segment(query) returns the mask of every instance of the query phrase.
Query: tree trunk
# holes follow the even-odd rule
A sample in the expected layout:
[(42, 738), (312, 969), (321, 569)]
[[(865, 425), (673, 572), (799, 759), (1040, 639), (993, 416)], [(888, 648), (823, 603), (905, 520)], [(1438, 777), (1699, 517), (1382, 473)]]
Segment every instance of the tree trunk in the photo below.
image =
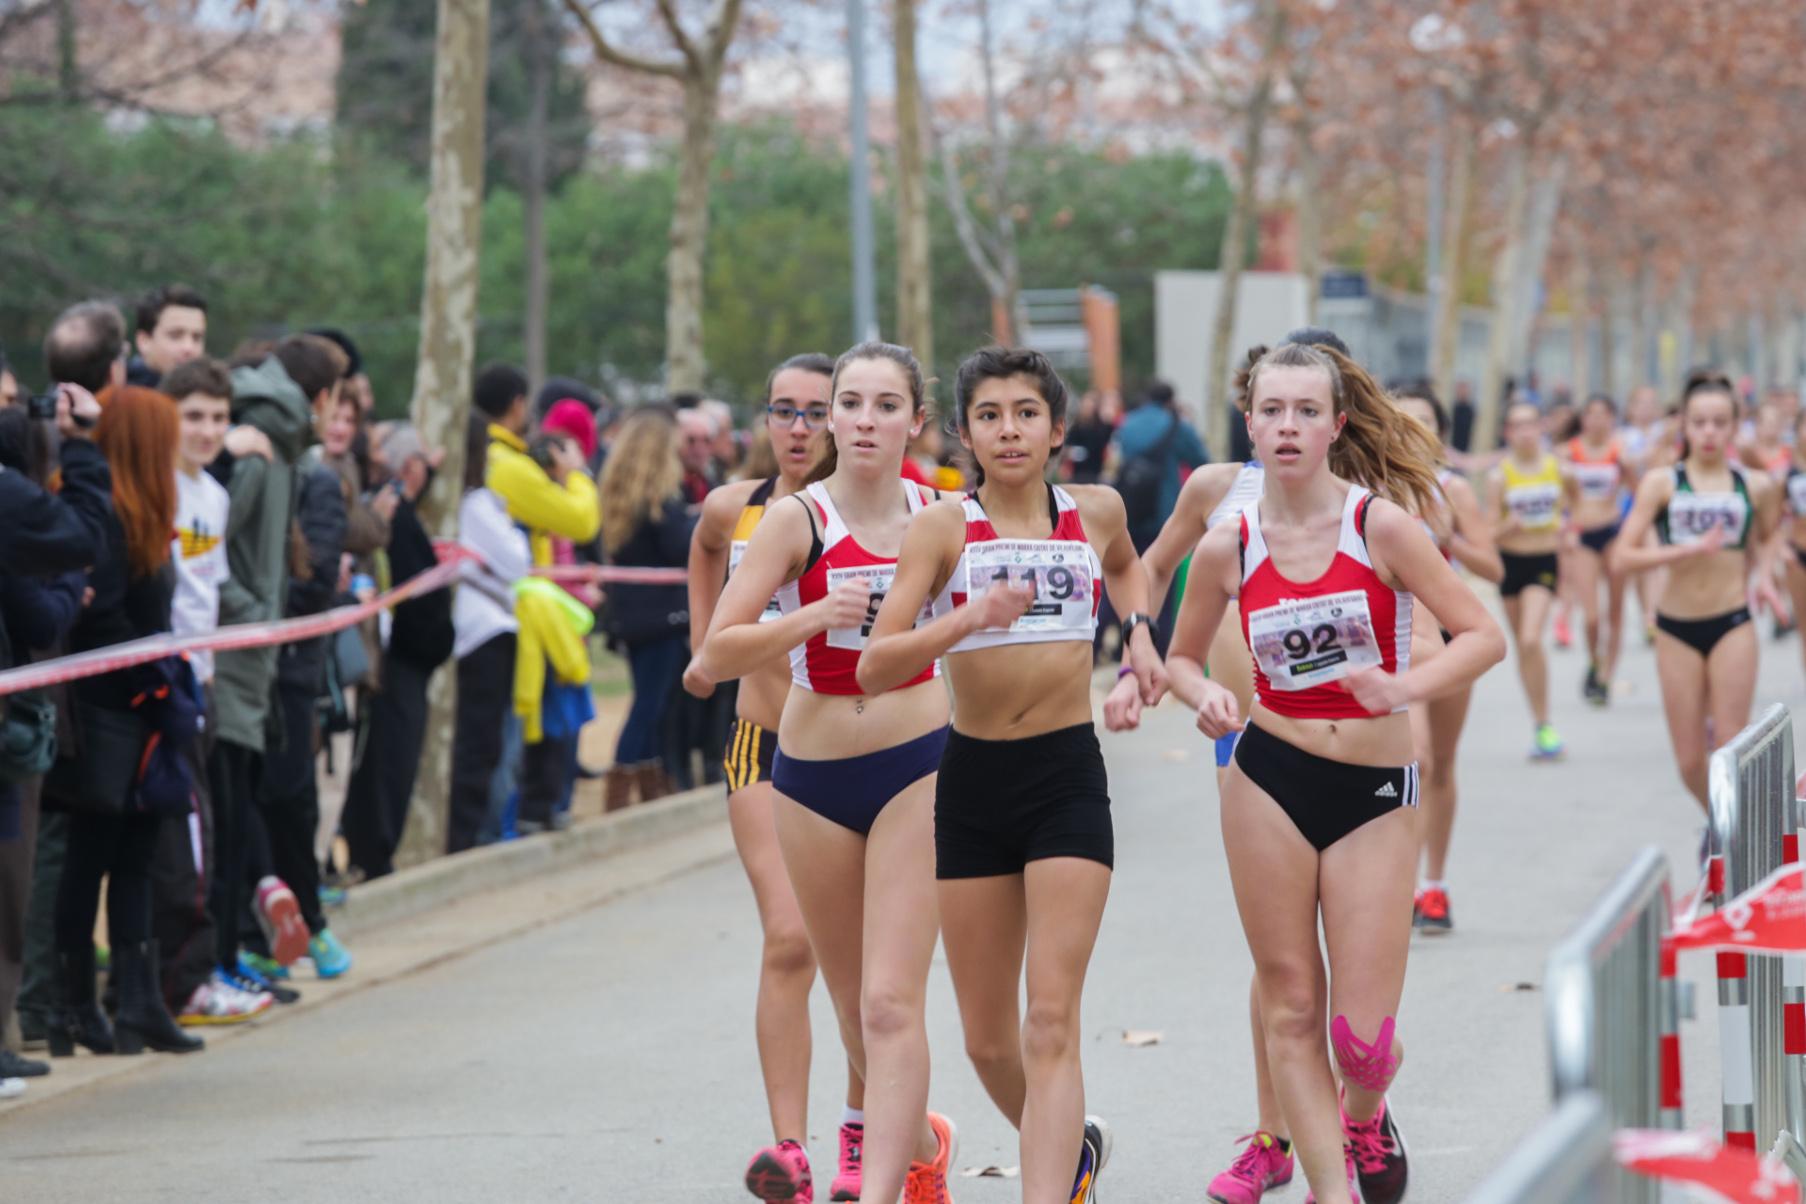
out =
[(524, 349), (527, 376), (534, 392), (545, 382), (547, 371), (548, 266), (544, 224), (544, 211), (547, 187), (547, 128), (552, 46), (548, 37), (544, 0), (526, 0), (525, 15), (530, 78), (530, 95), (522, 185), (525, 264)]
[(919, 360), (932, 371), (934, 363), (931, 254), (927, 197), (926, 159), (922, 125), (920, 85), (916, 62), (916, 0), (894, 0), (894, 54), (898, 151), (897, 224), (897, 328), (899, 341), (914, 350)]
[(1306, 324), (1318, 325), (1322, 271), (1322, 221), (1319, 194), (1321, 183), (1321, 158), (1314, 145), (1313, 132), (1307, 121), (1294, 124), (1293, 132), (1298, 151), (1298, 176), (1299, 190), (1297, 211), (1298, 227), (1299, 268), (1306, 281)]
[(1535, 313), (1535, 289), (1546, 260), (1565, 176), (1565, 162), (1559, 157), (1539, 175), (1534, 173), (1534, 139), (1523, 133), (1511, 152), (1505, 227), (1506, 234), (1495, 269), (1494, 290), (1495, 301), (1485, 380), (1480, 381), (1476, 429), (1483, 442), (1496, 437), (1506, 378), (1524, 372), (1530, 361), (1530, 335)]
[[(465, 433), (475, 354), (489, 15), (489, 0), (438, 0), (426, 262), (417, 370), (411, 415), (426, 446), (443, 449), (445, 457), (422, 511), (430, 532), (440, 537), (455, 537), (466, 440)], [(412, 864), (442, 853), (445, 842), (452, 728), (455, 709), (455, 677), (449, 666), (438, 673), (429, 691), (430, 711), (419, 776), (397, 863)]]
[(1439, 309), (1434, 324), (1438, 340), (1431, 352), (1431, 377), (1439, 396), (1450, 401), (1454, 395), (1460, 344), (1462, 283), (1464, 272), (1463, 255), (1474, 173), (1476, 133), (1470, 121), (1462, 114), (1447, 124), (1450, 137), (1447, 194), (1444, 210), (1441, 261), (1442, 286), (1434, 300)]
[(709, 177), (716, 131), (720, 70), (718, 65), (689, 75), (684, 82), (684, 127), (679, 180), (670, 230), (670, 246), (667, 261), (667, 391), (703, 390), (706, 373), (703, 340), (704, 273), (708, 225)]
[(1246, 103), (1236, 197), (1225, 226), (1219, 257), (1219, 298), (1214, 324), (1203, 418), (1208, 431), (1226, 410), (1238, 292), (1249, 234), (1254, 230), (1258, 212), (1258, 184), (1265, 125), (1270, 109), (1276, 60), (1285, 37), (1286, 17), (1282, 5), (1269, 0), (1264, 11), (1266, 29), (1254, 87)]
[(1577, 248), (1570, 270), (1569, 304), (1570, 383), (1574, 400), (1580, 404), (1592, 390), (1592, 373), (1590, 343), (1590, 328), (1593, 316), (1590, 301), (1591, 293), (1588, 267), (1584, 254)]
[(58, 78), (58, 91), (63, 102), (70, 104), (79, 103), (81, 88), (78, 46), (78, 25), (75, 7), (76, 0), (57, 0), (56, 23)]
[(1616, 288), (1608, 281), (1601, 281), (1596, 275), (1594, 283), (1596, 302), (1600, 326), (1600, 390), (1622, 401), (1618, 389), (1616, 363), (1617, 357), (1616, 324), (1617, 315)]
[(1634, 284), (1634, 359), (1631, 378), (1633, 387), (1650, 386), (1656, 384), (1655, 357), (1653, 353), (1656, 337), (1656, 310), (1647, 260), (1640, 258)]

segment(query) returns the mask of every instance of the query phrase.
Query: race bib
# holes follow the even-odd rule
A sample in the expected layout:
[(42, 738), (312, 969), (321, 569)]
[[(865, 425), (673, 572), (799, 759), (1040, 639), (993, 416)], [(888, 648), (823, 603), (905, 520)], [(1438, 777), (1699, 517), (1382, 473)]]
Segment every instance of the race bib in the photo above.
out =
[(1806, 517), (1806, 473), (1796, 473), (1788, 478), (1787, 486), (1789, 502), (1792, 513), (1797, 517)]
[[(728, 574), (730, 578), (738, 568), (744, 556), (748, 543), (742, 540), (733, 540), (730, 545)], [(768, 601), (758, 621), (763, 622), (771, 621), (782, 617), (782, 610), (775, 593)]]
[[(846, 582), (863, 579), (869, 584), (872, 591), (864, 619), (858, 627), (832, 628), (827, 633), (826, 643), (829, 647), (859, 651), (863, 650), (869, 640), (875, 620), (895, 576), (895, 565), (876, 565), (844, 568), (829, 568), (825, 576), (829, 593)], [(918, 625), (933, 617), (931, 602), (925, 602), (916, 621)]]
[(1581, 498), (1592, 501), (1610, 501), (1618, 494), (1621, 472), (1615, 464), (1574, 464), (1572, 468)]
[(1015, 620), (1008, 629), (1013, 632), (1091, 631), (1096, 585), (1088, 546), (1072, 541), (1038, 540), (995, 540), (969, 545), (966, 552), (968, 573), (968, 602), (976, 601), (988, 589), (1009, 586), (1032, 589), (1035, 598), (1026, 613)]
[(1341, 679), (1355, 669), (1383, 664), (1365, 591), (1355, 590), (1315, 598), (1287, 600), (1248, 615), (1248, 640), (1255, 659), (1273, 689), (1293, 692)]
[(1697, 542), (1712, 530), (1723, 530), (1727, 546), (1741, 541), (1748, 515), (1748, 508), (1742, 496), (1734, 493), (1709, 493), (1677, 492), (1668, 504), (1668, 526), (1670, 542), (1676, 545), (1687, 545)]
[(1554, 482), (1510, 487), (1506, 495), (1508, 509), (1523, 528), (1531, 530), (1550, 528), (1557, 524), (1560, 498), (1560, 486)]

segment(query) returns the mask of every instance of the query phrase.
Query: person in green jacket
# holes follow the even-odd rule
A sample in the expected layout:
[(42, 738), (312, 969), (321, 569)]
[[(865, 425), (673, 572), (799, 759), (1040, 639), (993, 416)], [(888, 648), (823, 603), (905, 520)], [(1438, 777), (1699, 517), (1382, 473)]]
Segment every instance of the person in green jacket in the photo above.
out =
[[(220, 593), (220, 625), (275, 621), (283, 617), (291, 560), (291, 532), (301, 485), (295, 462), (316, 439), (336, 401), (347, 361), (337, 346), (317, 336), (297, 335), (281, 339), (260, 362), (240, 363), (232, 372), (234, 424), (255, 428), (268, 439), (270, 454), (234, 458), (222, 476), (230, 496), (227, 550), (230, 577)], [(247, 829), (260, 775), (277, 664), (277, 646), (218, 652), (214, 677), (216, 731), (208, 772), (213, 790), (216, 857), (210, 899), (221, 971), (264, 991), (276, 986), (240, 963), (239, 926), (247, 902)], [(304, 946), (306, 930), (292, 892), (270, 892), (260, 907), (274, 937), (299, 930)], [(279, 1001), (293, 1001), (295, 993), (283, 987), (275, 992)]]

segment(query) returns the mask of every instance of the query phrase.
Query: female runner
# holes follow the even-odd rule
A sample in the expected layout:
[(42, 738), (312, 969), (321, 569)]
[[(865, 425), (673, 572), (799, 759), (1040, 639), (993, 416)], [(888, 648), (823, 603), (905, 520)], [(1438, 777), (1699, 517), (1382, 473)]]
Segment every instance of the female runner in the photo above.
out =
[(1555, 457), (1543, 449), (1540, 415), (1535, 406), (1519, 402), (1511, 406), (1505, 420), (1506, 456), (1488, 473), (1490, 513), (1499, 524), (1495, 535), (1505, 568), (1499, 591), (1516, 647), (1520, 679), (1536, 726), (1531, 758), (1549, 761), (1561, 757), (1564, 745), (1549, 719), (1547, 654), (1543, 644), (1545, 628), (1558, 583), (1557, 553), (1562, 543), (1561, 513), (1570, 506), (1573, 489), (1570, 479), (1564, 476)]
[[(906, 446), (927, 418), (921, 368), (907, 348), (868, 341), (841, 355), (831, 382), (830, 442), (803, 492), (771, 508), (755, 528), (739, 568), (728, 580), (705, 643), (698, 671), (712, 681), (743, 677), (788, 650), (793, 684), (782, 709), (773, 772), (778, 842), (855, 1071), (867, 1086), (860, 1199), (879, 1204), (942, 1204), (956, 1137), (949, 1120), (926, 1110), (929, 1062), (923, 1011), (927, 977), (938, 928), (933, 865), (934, 780), (947, 737), (948, 701), (933, 664), (888, 693), (866, 694), (855, 679), (855, 668), (892, 575), (909, 518), (937, 495), (899, 477)], [(807, 1179), (783, 1181), (797, 1161), (779, 1159), (749, 1168), (749, 1184), (768, 1199), (811, 1198)], [(760, 621), (773, 593), (778, 595), (780, 617)]]
[[(1286, 344), (1264, 358), (1252, 378), (1248, 432), (1266, 472), (1262, 495), (1235, 524), (1218, 525), (1199, 544), (1172, 647), (1173, 690), (1199, 711), (1199, 728), (1211, 738), (1242, 730), (1221, 803), (1224, 843), (1243, 926), (1255, 960), (1271, 1070), (1308, 1181), (1322, 1204), (1397, 1200), (1404, 1192), (1407, 1158), (1384, 1096), (1403, 1055), (1393, 1033), (1410, 933), (1411, 866), (1417, 857), (1416, 776), (1407, 706), (1464, 686), (1504, 655), (1498, 628), (1409, 513), (1350, 481), (1382, 482), (1428, 512), (1435, 506), (1434, 449), (1427, 431), (1395, 420), (1392, 404), (1358, 365), (1329, 351)], [(1229, 599), (1237, 597), (1255, 665), (1256, 701), (1245, 726), (1231, 690), (1204, 677), (1201, 662)], [(1454, 635), (1446, 650), (1425, 667), (1408, 665), (1412, 594)], [(1345, 1090), (1338, 1124), (1336, 1083), (1323, 1048), (1326, 997), (1335, 1020), (1330, 1031)], [(1319, 911), (1330, 958), (1328, 989), (1317, 947)]]
[[(1671, 467), (1653, 469), (1643, 477), (1613, 554), (1619, 572), (1636, 573), (1667, 565), (1668, 576), (1657, 606), (1657, 665), (1671, 741), (1683, 782), (1703, 808), (1708, 808), (1707, 767), (1709, 752), (1738, 733), (1748, 722), (1756, 683), (1758, 644), (1751, 611), (1761, 603), (1780, 613), (1769, 562), (1770, 538), (1779, 520), (1780, 488), (1764, 473), (1749, 472), (1732, 461), (1738, 411), (1730, 378), (1716, 373), (1697, 373), (1689, 379), (1681, 400), (1682, 458)], [(1652, 528), (1658, 537), (1655, 546), (1641, 546)]]
[[(967, 358), (957, 375), (958, 425), (980, 471), (975, 495), (925, 509), (909, 526), (898, 571), (857, 672), (868, 692), (893, 688), (944, 655), (956, 713), (935, 793), (935, 842), (944, 945), (971, 1058), (990, 1096), (1021, 1133), (1022, 1198), (1029, 1204), (1090, 1202), (1110, 1149), (1108, 1129), (1085, 1115), (1080, 1052), (1080, 995), (1112, 877), (1113, 834), (1104, 761), (1091, 723), (1091, 649), (1102, 585), (1122, 612), (1128, 663), (1105, 709), (1109, 727), (1129, 726), (1165, 692), (1164, 673), (1148, 629), (1147, 583), (1128, 532), (1122, 498), (1108, 486), (1049, 486), (1045, 470), (1064, 438), (1068, 397), (1064, 383), (1040, 352), (992, 347)], [(912, 630), (916, 616), (933, 599), (938, 617)], [(1026, 950), (1027, 1023), (1018, 1015)]]
[[(775, 798), (771, 780), (776, 730), (790, 686), (789, 659), (781, 654), (741, 679), (736, 696), (736, 719), (725, 753), (729, 819), (742, 863), (753, 890), (763, 930), (763, 947), (755, 1017), (755, 1029), (775, 1143), (756, 1154), (747, 1174), (750, 1189), (760, 1196), (768, 1177), (757, 1168), (790, 1164), (777, 1183), (809, 1180), (806, 1151), (808, 1084), (812, 1040), (808, 1001), (817, 970), (796, 898), (784, 869), (773, 817)], [(767, 386), (766, 429), (777, 466), (771, 477), (728, 484), (709, 493), (693, 536), (689, 566), (691, 645), (700, 652), (725, 578), (738, 568), (753, 530), (771, 505), (799, 491), (821, 452), (834, 362), (828, 355), (807, 354), (791, 357), (774, 369)], [(864, 1085), (849, 1061), (846, 1111), (839, 1132), (839, 1165), (829, 1199), (844, 1202), (859, 1199)], [(685, 689), (698, 698), (710, 697), (716, 685), (703, 674), (698, 656), (685, 674)], [(774, 597), (760, 617), (770, 622), (781, 615)], [(813, 1192), (791, 1193), (766, 1198), (810, 1201)]]
[[(1624, 494), (1634, 483), (1616, 432), (1618, 424), (1616, 404), (1606, 394), (1593, 394), (1581, 412), (1579, 433), (1563, 446), (1564, 474), (1573, 481), (1575, 497), (1570, 523), (1579, 541), (1565, 562), (1573, 571), (1573, 587), (1581, 602), (1589, 661), (1582, 692), (1587, 701), (1597, 706), (1608, 705), (1621, 645), (1625, 584), (1622, 575), (1607, 571), (1607, 549), (1619, 530)], [(1602, 618), (1600, 605), (1600, 578), (1604, 578), (1606, 601)]]
[[(1456, 753), (1471, 701), (1471, 684), (1431, 699), (1411, 712), (1420, 767), (1423, 820), (1423, 873), (1414, 902), (1413, 927), (1429, 936), (1452, 931), (1452, 915), (1445, 874), (1457, 802)], [(1426, 523), (1443, 556), (1495, 585), (1502, 579), (1503, 566), (1477, 497), (1467, 481), (1443, 465), (1436, 470), (1441, 502)], [(1394, 397), (1400, 408), (1436, 435), (1439, 446), (1446, 446), (1450, 422), (1430, 382), (1422, 379), (1395, 388)], [(1423, 664), (1443, 650), (1444, 639), (1421, 612), (1421, 600), (1414, 622), (1413, 664)]]
[[(1786, 557), (1784, 572), (1793, 606), (1792, 613), (1796, 626), (1806, 620), (1806, 410), (1802, 410), (1795, 422), (1795, 438), (1790, 462), (1783, 479), (1785, 510), (1787, 521), (1786, 538), (1790, 555)], [(1802, 653), (1806, 655), (1806, 635), (1801, 638)]]

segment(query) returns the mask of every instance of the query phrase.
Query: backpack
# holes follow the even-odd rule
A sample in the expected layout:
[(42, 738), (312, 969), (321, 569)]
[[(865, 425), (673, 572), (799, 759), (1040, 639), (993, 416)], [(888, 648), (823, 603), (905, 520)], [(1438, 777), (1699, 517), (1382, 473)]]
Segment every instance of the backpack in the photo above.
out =
[(1161, 489), (1167, 472), (1167, 460), (1180, 423), (1178, 414), (1170, 414), (1169, 427), (1165, 435), (1148, 449), (1125, 459), (1118, 472), (1116, 487), (1124, 502), (1128, 525), (1131, 530), (1141, 529), (1161, 520), (1159, 510)]

